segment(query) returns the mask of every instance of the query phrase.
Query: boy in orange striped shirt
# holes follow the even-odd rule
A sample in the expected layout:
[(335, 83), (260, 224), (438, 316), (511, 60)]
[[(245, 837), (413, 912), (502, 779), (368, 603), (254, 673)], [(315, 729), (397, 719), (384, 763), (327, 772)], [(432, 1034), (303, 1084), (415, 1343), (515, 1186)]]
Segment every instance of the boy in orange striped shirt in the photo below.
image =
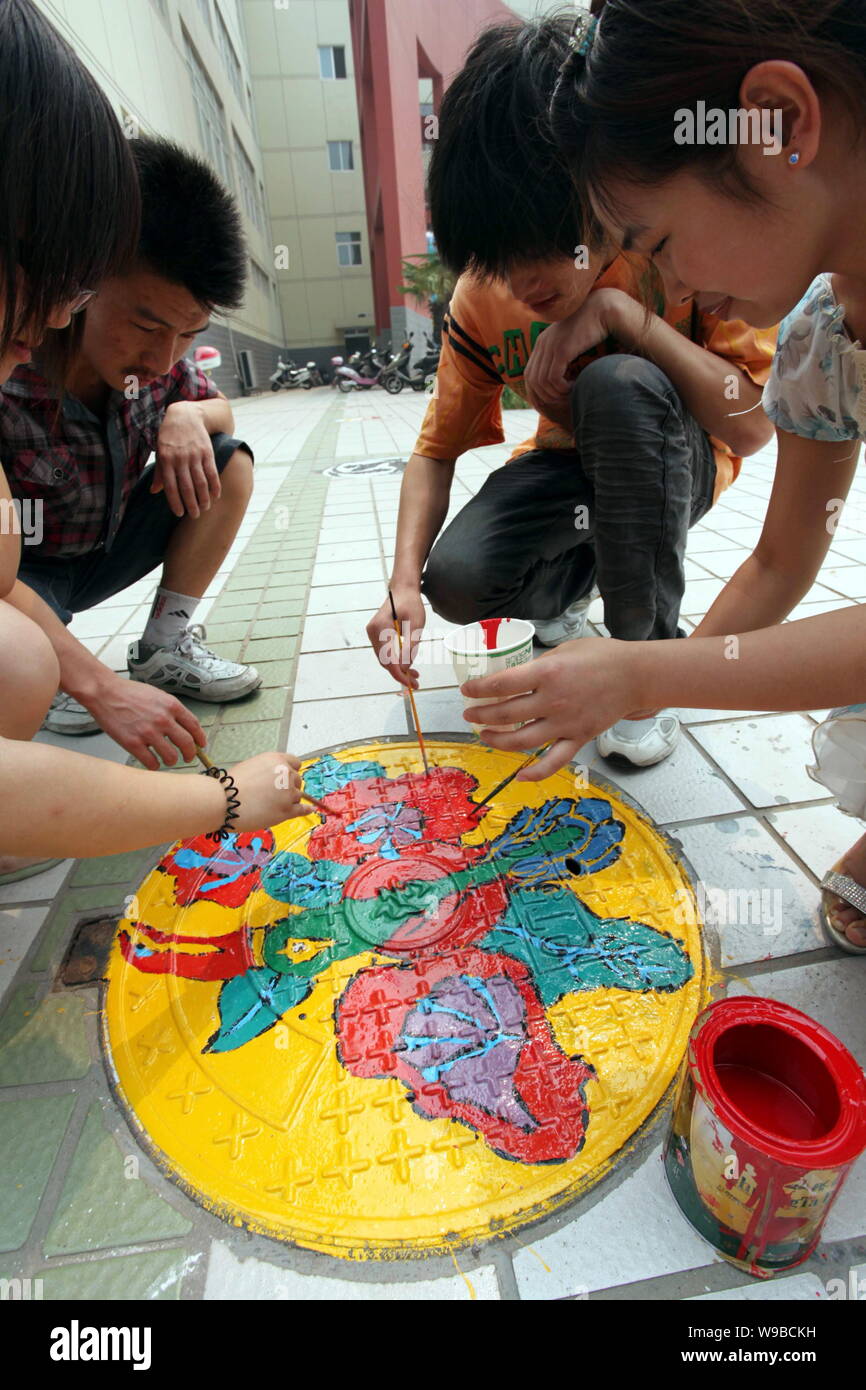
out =
[[(775, 332), (724, 321), (696, 301), (688, 286), (663, 286), (650, 261), (618, 254), (592, 255), (579, 243), (583, 222), (567, 171), (547, 136), (547, 105), (569, 41), (569, 22), (556, 18), (491, 28), (479, 38), (444, 98), (430, 173), (430, 203), (440, 256), (461, 273), (451, 302), (434, 395), (403, 480), (391, 591), (416, 641), (424, 625), (423, 593), (440, 616), (460, 624), (495, 615), (528, 618), (545, 646), (582, 636), (594, 584), (604, 599), (606, 628), (621, 641), (676, 637), (684, 584), (683, 563), (688, 532), (738, 474), (743, 455), (758, 451), (773, 433), (758, 403), (774, 357)], [(457, 458), (468, 450), (502, 442), (501, 395), (506, 384), (539, 410), (537, 429), (442, 532)], [(669, 755), (680, 733), (676, 716), (664, 714), (619, 722), (598, 739), (599, 752), (645, 767)], [(387, 599), (367, 628), (379, 654), (392, 623)], [(395, 680), (416, 684), (411, 665), (391, 665)], [(564, 380), (557, 370), (564, 342), (571, 365)]]

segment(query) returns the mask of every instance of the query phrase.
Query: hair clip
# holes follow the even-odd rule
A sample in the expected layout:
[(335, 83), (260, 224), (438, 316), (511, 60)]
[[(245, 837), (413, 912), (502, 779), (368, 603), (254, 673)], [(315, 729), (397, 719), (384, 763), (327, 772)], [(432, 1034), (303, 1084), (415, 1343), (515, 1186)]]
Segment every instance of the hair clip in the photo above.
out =
[(586, 56), (592, 45), (598, 25), (598, 17), (588, 14), (584, 14), (578, 17), (573, 31), (569, 39), (569, 45), (578, 56)]

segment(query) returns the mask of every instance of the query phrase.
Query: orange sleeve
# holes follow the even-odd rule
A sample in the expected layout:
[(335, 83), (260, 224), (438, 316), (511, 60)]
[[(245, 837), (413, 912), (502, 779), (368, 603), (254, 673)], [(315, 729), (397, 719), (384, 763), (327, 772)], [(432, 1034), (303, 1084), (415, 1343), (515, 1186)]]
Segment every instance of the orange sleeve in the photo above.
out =
[(504, 442), (501, 409), (502, 383), (457, 287), (443, 331), (442, 349), (434, 389), (415, 447), (415, 452), (434, 459), (455, 459), (470, 449)]
[(725, 321), (710, 315), (701, 315), (701, 333), (703, 345), (720, 357), (728, 360), (742, 371), (758, 386), (764, 386), (769, 378), (775, 352), (778, 328), (756, 329), (742, 321)]

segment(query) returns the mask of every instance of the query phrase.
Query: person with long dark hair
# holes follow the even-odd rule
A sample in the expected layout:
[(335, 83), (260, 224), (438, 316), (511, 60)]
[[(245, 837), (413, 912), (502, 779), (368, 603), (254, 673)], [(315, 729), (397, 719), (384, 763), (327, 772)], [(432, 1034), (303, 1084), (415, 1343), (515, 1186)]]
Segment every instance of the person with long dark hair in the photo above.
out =
[[(545, 776), (611, 720), (633, 709), (668, 705), (784, 711), (840, 706), (814, 733), (815, 779), (837, 794), (839, 808), (860, 818), (866, 814), (866, 615), (862, 604), (781, 626), (810, 589), (825, 559), (853, 479), (861, 440), (866, 436), (866, 184), (866, 0), (607, 0), (586, 52), (570, 55), (553, 100), (551, 126), (607, 236), (652, 258), (665, 278), (714, 295), (722, 312), (762, 325), (784, 317), (764, 405), (778, 432), (778, 460), (773, 492), (759, 542), (720, 594), (692, 637), (681, 642), (574, 644), (532, 668), (470, 684), (466, 693), (494, 699), (533, 688), (526, 698), (473, 710), (473, 718), (495, 724), (529, 721), (518, 734), (491, 732), (490, 741), (504, 748), (554, 744), (526, 778)], [(823, 917), (831, 938), (846, 951), (866, 952), (866, 835), (824, 879)]]
[[(76, 56), (28, 0), (0, 0), (0, 382), (31, 356), (48, 328), (62, 328), (104, 278), (123, 269), (136, 248), (139, 226), (139, 184), (126, 141), (103, 93)], [(122, 766), (31, 742), (59, 685), (58, 659), (40, 624), (39, 601), (16, 580), (21, 554), (21, 521), (0, 466), (0, 855), (0, 881), (38, 871), (46, 862), (39, 856), (89, 856), (153, 845), (175, 837), (219, 830), (230, 819), (235, 830), (253, 829), (301, 813), (297, 761), (276, 753), (259, 755), (233, 769), (240, 805), (235, 816), (223, 787), (216, 778), (184, 778)]]

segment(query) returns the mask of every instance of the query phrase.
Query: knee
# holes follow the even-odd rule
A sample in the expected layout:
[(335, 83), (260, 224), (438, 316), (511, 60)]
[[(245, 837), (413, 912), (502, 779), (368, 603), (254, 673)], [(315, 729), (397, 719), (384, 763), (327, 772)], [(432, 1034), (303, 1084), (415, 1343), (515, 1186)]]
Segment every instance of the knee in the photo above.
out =
[(645, 419), (647, 407), (654, 404), (667, 406), (676, 393), (668, 377), (655, 363), (631, 354), (613, 354), (597, 359), (585, 367), (579, 374), (572, 389), (573, 418), (577, 424), (590, 414), (597, 418), (599, 411), (620, 423), (631, 415), (640, 415)]
[(433, 549), (424, 572), (423, 589), (435, 613), (449, 622), (464, 625), (477, 620), (483, 613), (483, 599), (479, 589), (481, 574), (479, 567), (440, 544)]
[(220, 474), (221, 492), (221, 499), (232, 505), (246, 509), (253, 492), (254, 472), (252, 459), (245, 449), (237, 448)]
[(0, 686), (0, 735), (17, 739), (30, 739), (37, 732), (59, 685), (60, 671), (56, 655), (44, 632), (32, 621), (8, 605), (0, 603)]

